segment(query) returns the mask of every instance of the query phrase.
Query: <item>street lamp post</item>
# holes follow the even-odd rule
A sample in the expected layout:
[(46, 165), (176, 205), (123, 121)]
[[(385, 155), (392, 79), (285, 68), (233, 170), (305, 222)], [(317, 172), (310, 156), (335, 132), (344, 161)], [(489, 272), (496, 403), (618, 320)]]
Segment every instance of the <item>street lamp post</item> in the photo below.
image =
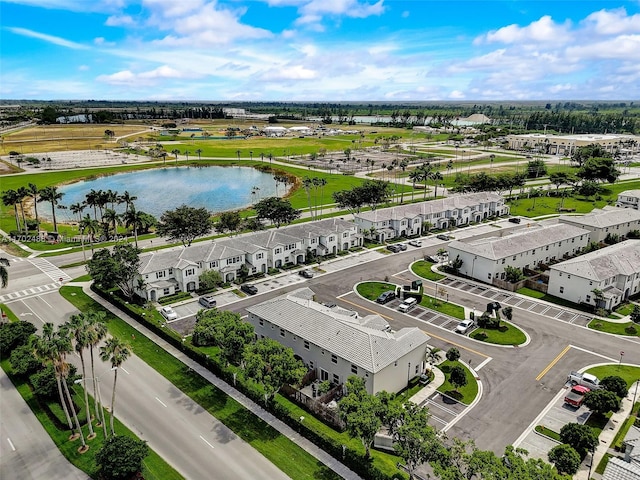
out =
[[(100, 390), (100, 378), (102, 375), (95, 377), (80, 378), (74, 381), (74, 384), (78, 384), (83, 382), (86, 380), (95, 380), (96, 384), (96, 394), (98, 405), (98, 410), (96, 413), (98, 417), (97, 419), (99, 423), (101, 423), (103, 427), (105, 438), (106, 439), (108, 435), (106, 423), (104, 415), (104, 408), (102, 402)], [(114, 367), (103, 373), (103, 375), (107, 373), (116, 369), (118, 367)], [(87, 420), (90, 421), (90, 419)]]

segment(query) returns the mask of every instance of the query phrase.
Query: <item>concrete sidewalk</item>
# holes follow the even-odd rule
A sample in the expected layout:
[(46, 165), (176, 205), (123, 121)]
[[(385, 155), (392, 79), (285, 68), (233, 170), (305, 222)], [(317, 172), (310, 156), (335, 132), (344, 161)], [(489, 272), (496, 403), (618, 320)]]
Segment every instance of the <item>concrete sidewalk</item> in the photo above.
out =
[(125, 313), (96, 294), (91, 290), (88, 283), (82, 284), (83, 291), (99, 304), (113, 313), (150, 339), (170, 354), (235, 400), (298, 445), (341, 477), (348, 480), (363, 480), (359, 476), (333, 457), (298, 433), (286, 424), (278, 419), (270, 413), (206, 369), (160, 337), (143, 326)]

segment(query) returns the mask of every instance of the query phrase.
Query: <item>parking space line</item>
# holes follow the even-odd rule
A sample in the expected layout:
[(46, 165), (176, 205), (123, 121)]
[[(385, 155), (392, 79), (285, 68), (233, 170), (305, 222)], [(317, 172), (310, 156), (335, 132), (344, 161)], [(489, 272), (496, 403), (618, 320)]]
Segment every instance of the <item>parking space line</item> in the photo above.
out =
[(594, 355), (600, 357), (613, 363), (617, 363), (620, 359), (616, 359), (599, 354), (590, 350), (585, 349), (577, 346), (570, 345), (570, 347), (580, 351)]
[(567, 352), (571, 349), (571, 345), (567, 345), (552, 361), (548, 364), (536, 378), (536, 381), (539, 381), (543, 376), (547, 374), (549, 370), (554, 367)]
[(213, 449), (215, 448), (212, 444), (207, 441), (204, 437), (200, 436), (200, 437), (207, 445)]
[(166, 408), (167, 408), (167, 405), (162, 402), (158, 397), (155, 397), (155, 398), (160, 404)]

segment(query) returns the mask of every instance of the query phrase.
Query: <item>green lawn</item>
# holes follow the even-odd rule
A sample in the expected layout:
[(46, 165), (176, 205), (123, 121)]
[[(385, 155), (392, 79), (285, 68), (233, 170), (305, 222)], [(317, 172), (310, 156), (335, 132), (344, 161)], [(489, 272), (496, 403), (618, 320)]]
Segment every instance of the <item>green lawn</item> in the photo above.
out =
[(378, 298), (380, 294), (386, 291), (396, 291), (397, 286), (393, 284), (384, 282), (364, 282), (357, 285), (356, 289), (359, 294), (365, 298), (369, 300), (374, 301)]
[(625, 316), (629, 315), (633, 312), (634, 308), (634, 304), (630, 303), (625, 303), (625, 304), (618, 306), (614, 311), (619, 314), (623, 316)]
[[(108, 312), (108, 329), (111, 334), (127, 340), (131, 345), (134, 353), (183, 392), (250, 444), (290, 477), (297, 479), (338, 479), (339, 477), (292, 441), (267, 424), (198, 374), (122, 320)], [(78, 287), (62, 287), (60, 291), (65, 291), (65, 297), (79, 309), (84, 311), (90, 309), (103, 310)]]
[(617, 364), (613, 365), (606, 365), (594, 367), (586, 371), (596, 376), (600, 379), (609, 376), (618, 376), (622, 378), (626, 381), (628, 386), (631, 386), (635, 381), (640, 380), (640, 367), (625, 365), (620, 365)]
[(591, 313), (590, 308), (586, 306), (574, 303), (566, 300), (562, 298), (551, 295), (546, 294), (526, 287), (524, 287), (517, 290), (516, 293), (532, 297), (532, 298), (541, 299), (558, 305), (567, 307)]
[(428, 295), (423, 294), (422, 299), (420, 305), (425, 307), (453, 317), (461, 320), (465, 320), (464, 309), (462, 306), (444, 301), (443, 302), (440, 298), (436, 299)]
[(437, 281), (443, 278), (446, 278), (445, 275), (439, 274), (431, 270), (431, 268), (434, 264), (434, 263), (422, 260), (416, 262), (411, 265), (411, 269), (414, 274), (420, 277), (424, 278), (428, 280)]
[(501, 329), (477, 329), (469, 335), (471, 338), (488, 343), (500, 345), (522, 345), (526, 340), (526, 336), (521, 330), (511, 323), (501, 322)]
[[(640, 325), (632, 322), (618, 323), (595, 318), (588, 324), (588, 328), (617, 335), (630, 336), (640, 336)], [(631, 330), (627, 330), (631, 328), (635, 329), (635, 333)]]
[[(473, 402), (478, 393), (478, 385), (476, 380), (470, 370), (458, 361), (453, 362), (446, 360), (437, 366), (445, 374), (446, 380), (437, 390), (458, 400), (467, 405)], [(454, 387), (448, 381), (450, 370), (457, 365), (465, 369), (467, 381), (467, 385), (461, 387), (456, 391)]]
[(559, 442), (561, 442), (559, 433), (556, 432), (542, 425), (539, 425), (535, 427), (535, 431), (539, 433), (555, 440)]

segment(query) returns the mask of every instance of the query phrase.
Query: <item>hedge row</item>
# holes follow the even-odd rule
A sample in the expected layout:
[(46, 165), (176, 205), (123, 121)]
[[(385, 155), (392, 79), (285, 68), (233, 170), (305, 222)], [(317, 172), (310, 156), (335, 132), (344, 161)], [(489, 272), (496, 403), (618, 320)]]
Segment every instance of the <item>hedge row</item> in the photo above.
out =
[(91, 289), (103, 298), (129, 314), (134, 319), (195, 361), (255, 402), (270, 412), (275, 416), (332, 456), (342, 462), (361, 477), (372, 480), (390, 480), (403, 477), (400, 473), (391, 477), (377, 469), (373, 464), (371, 459), (366, 459), (361, 453), (350, 448), (343, 449), (343, 445), (334, 439), (320, 433), (301, 423), (298, 416), (294, 416), (282, 405), (275, 401), (271, 401), (264, 405), (264, 391), (260, 385), (244, 377), (242, 370), (219, 362), (216, 357), (211, 357), (190, 344), (183, 341), (177, 333), (170, 329), (164, 328), (141, 315), (116, 295), (112, 295), (92, 284)]

